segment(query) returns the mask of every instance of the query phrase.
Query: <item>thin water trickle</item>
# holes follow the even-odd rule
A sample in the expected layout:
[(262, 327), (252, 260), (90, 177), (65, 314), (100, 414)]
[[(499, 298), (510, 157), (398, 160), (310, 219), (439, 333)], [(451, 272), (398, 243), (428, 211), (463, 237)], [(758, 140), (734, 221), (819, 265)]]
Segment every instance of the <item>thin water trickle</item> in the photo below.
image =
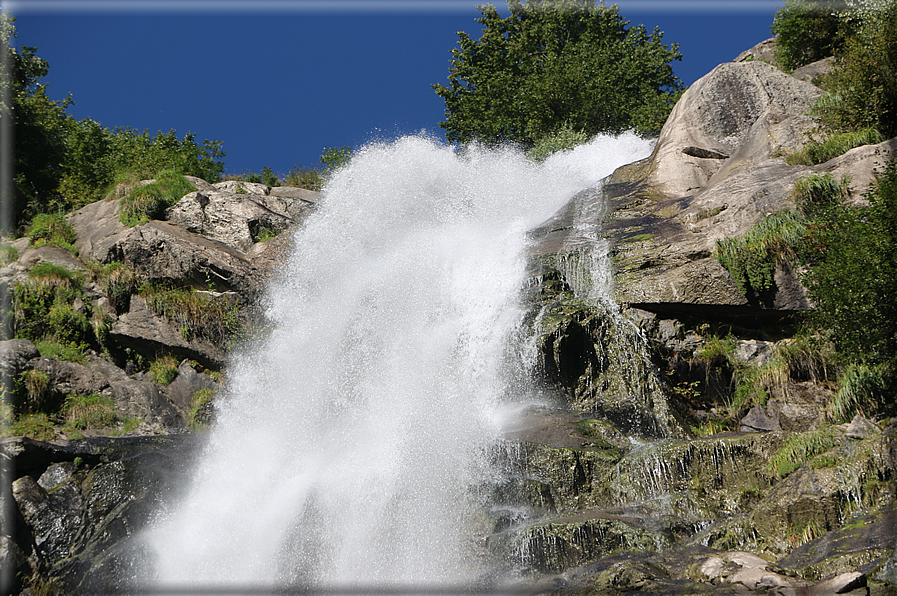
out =
[(147, 536), (156, 584), (163, 587), (256, 586), (469, 586), (488, 571), (472, 540), (482, 497), (473, 489), (490, 476), (486, 454), (498, 435), (495, 408), (510, 395), (525, 390), (513, 380), (513, 361), (527, 351), (511, 344), (523, 311), (517, 300), (525, 277), (525, 232), (549, 217), (575, 193), (596, 183), (617, 167), (648, 155), (651, 144), (632, 135), (600, 138), (575, 151), (535, 165), (517, 151), (472, 148), (460, 154), (427, 138), (409, 137), (364, 148), (329, 183), (319, 209), (296, 234), (292, 253), (264, 300), (273, 329), (263, 343), (232, 357), (227, 393), (219, 402), (216, 425), (185, 496), (174, 510), (164, 513)]

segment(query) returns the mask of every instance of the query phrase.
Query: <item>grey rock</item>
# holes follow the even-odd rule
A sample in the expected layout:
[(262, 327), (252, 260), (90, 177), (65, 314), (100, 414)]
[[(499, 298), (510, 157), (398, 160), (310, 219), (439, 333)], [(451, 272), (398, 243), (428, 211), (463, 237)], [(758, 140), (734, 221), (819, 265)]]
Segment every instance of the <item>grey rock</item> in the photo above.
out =
[(39, 356), (37, 348), (32, 342), (22, 339), (14, 339), (8, 340), (0, 341), (0, 374), (5, 381), (15, 379), (22, 371), (26, 369), (28, 361)]
[(76, 468), (72, 462), (58, 462), (50, 465), (37, 481), (40, 486), (46, 490), (49, 491), (59, 484), (67, 481), (74, 475)]
[[(693, 84), (676, 104), (663, 128), (652, 156), (646, 183), (669, 197), (681, 197), (705, 188), (718, 170), (737, 164), (742, 168), (746, 166), (745, 160), (755, 163), (772, 154), (800, 144), (802, 134), (812, 128), (812, 121), (803, 114), (821, 93), (814, 85), (797, 80), (763, 61), (723, 63)], [(717, 154), (731, 156), (728, 160), (693, 157), (682, 152), (683, 147), (697, 147)]]
[(142, 296), (132, 295), (129, 311), (119, 316), (111, 328), (110, 337), (120, 344), (135, 350), (151, 360), (161, 353), (169, 353), (180, 359), (186, 358), (196, 360), (207, 366), (217, 368), (224, 364), (226, 356), (224, 348), (202, 337), (194, 337), (188, 341), (177, 327), (151, 310)]
[(742, 431), (758, 431), (765, 432), (782, 430), (781, 426), (777, 417), (771, 416), (765, 412), (761, 406), (755, 405), (740, 422)]
[(265, 230), (275, 234), (282, 233), (305, 217), (311, 210), (311, 203), (286, 196), (272, 196), (255, 194), (245, 195), (235, 195), (229, 192), (212, 192), (198, 191), (187, 195), (165, 212), (167, 221), (182, 227), (188, 231), (216, 240), (243, 252), (247, 252)]
[(31, 532), (38, 551), (38, 559), (45, 562), (52, 562), (67, 556), (81, 522), (81, 509), (82, 503), (79, 487), (73, 478), (56, 487), (52, 492), (45, 491), (31, 476), (23, 476), (12, 483), (13, 494), (20, 511)]
[(740, 53), (732, 62), (746, 62), (759, 61), (766, 62), (771, 64), (775, 64), (775, 52), (777, 48), (777, 43), (774, 37), (760, 42), (751, 48)]
[(178, 370), (178, 375), (166, 389), (169, 399), (182, 414), (189, 412), (193, 404), (193, 399), (197, 392), (203, 389), (215, 391), (219, 389), (218, 384), (207, 374), (198, 372), (185, 360), (180, 363)]

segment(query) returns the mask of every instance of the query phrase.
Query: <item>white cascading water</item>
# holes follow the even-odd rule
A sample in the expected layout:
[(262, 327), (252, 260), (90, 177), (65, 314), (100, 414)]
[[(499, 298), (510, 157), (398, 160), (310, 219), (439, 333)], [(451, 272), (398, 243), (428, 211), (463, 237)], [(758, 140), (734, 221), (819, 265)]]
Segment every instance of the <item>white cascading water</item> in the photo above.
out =
[(218, 407), (217, 421), (187, 492), (175, 509), (163, 514), (145, 539), (154, 553), (154, 580), (159, 587), (206, 588), (213, 586), (424, 587), (472, 585), (489, 570), (473, 543), (482, 498), (473, 488), (487, 480), (490, 470), (484, 454), (499, 434), (494, 409), (520, 388), (512, 386), (509, 343), (523, 312), (517, 297), (524, 280), (526, 231), (548, 218), (576, 192), (594, 185), (617, 167), (648, 155), (651, 144), (633, 135), (596, 138), (592, 143), (535, 165), (516, 150), (470, 149), (461, 154), (433, 140), (415, 136), (364, 148), (331, 180), (318, 210), (296, 235), (293, 251), (267, 292), (266, 304), (273, 330), (260, 344), (235, 356), (228, 368), (229, 386)]

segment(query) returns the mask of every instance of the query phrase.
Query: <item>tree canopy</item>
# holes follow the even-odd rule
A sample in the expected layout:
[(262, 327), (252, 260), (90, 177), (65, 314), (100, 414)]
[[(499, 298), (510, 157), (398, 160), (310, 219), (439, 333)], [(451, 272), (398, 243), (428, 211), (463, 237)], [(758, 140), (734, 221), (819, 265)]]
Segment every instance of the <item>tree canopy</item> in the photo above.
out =
[(645, 134), (657, 134), (684, 87), (674, 73), (670, 62), (681, 59), (677, 44), (662, 45), (662, 33), (656, 27), (650, 35), (643, 25), (632, 27), (619, 13), (617, 5), (596, 4), (595, 0), (509, 0), (510, 15), (503, 19), (493, 5), (478, 6), (483, 16), (475, 20), (485, 26), (478, 41), (459, 31), (459, 47), (453, 48), (448, 85), (432, 84), (437, 94), (444, 99), (446, 120), (440, 123), (451, 142), (467, 142), (475, 140), (490, 143), (512, 140), (527, 146), (564, 125), (588, 134), (617, 133), (630, 129)]
[(11, 203), (11, 221), (3, 224), (21, 229), (35, 214), (65, 211), (102, 198), (108, 187), (121, 177), (150, 178), (160, 171), (168, 169), (217, 182), (223, 171), (221, 143), (217, 141), (196, 142), (194, 134), (188, 132), (181, 141), (174, 130), (151, 137), (147, 131), (139, 132), (126, 128), (109, 129), (90, 119), (77, 121), (65, 111), (73, 100), (51, 100), (42, 80), (49, 68), (47, 61), (36, 56), (36, 48), (24, 46), (18, 52), (11, 42), (16, 36), (15, 19), (7, 14), (0, 14), (0, 123), (13, 129), (13, 197), (2, 197)]

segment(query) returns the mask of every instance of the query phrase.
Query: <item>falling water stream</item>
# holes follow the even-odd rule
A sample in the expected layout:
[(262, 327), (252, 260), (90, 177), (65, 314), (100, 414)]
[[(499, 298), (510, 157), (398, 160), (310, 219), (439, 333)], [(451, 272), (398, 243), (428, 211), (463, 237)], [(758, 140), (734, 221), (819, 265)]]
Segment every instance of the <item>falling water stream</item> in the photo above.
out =
[(484, 455), (499, 433), (495, 408), (522, 394), (511, 340), (523, 314), (518, 295), (524, 280), (526, 231), (548, 218), (578, 191), (593, 186), (617, 167), (648, 155), (651, 144), (634, 136), (600, 137), (587, 145), (535, 165), (516, 150), (468, 149), (461, 153), (421, 136), (365, 147), (329, 183), (318, 210), (296, 234), (292, 251), (263, 301), (271, 327), (263, 341), (234, 355), (228, 367), (228, 388), (219, 401), (216, 424), (183, 499), (156, 522), (148, 537), (157, 585), (182, 587), (237, 586), (401, 587), (472, 586), (490, 570), (473, 539), (483, 497), (474, 489), (492, 474)]

